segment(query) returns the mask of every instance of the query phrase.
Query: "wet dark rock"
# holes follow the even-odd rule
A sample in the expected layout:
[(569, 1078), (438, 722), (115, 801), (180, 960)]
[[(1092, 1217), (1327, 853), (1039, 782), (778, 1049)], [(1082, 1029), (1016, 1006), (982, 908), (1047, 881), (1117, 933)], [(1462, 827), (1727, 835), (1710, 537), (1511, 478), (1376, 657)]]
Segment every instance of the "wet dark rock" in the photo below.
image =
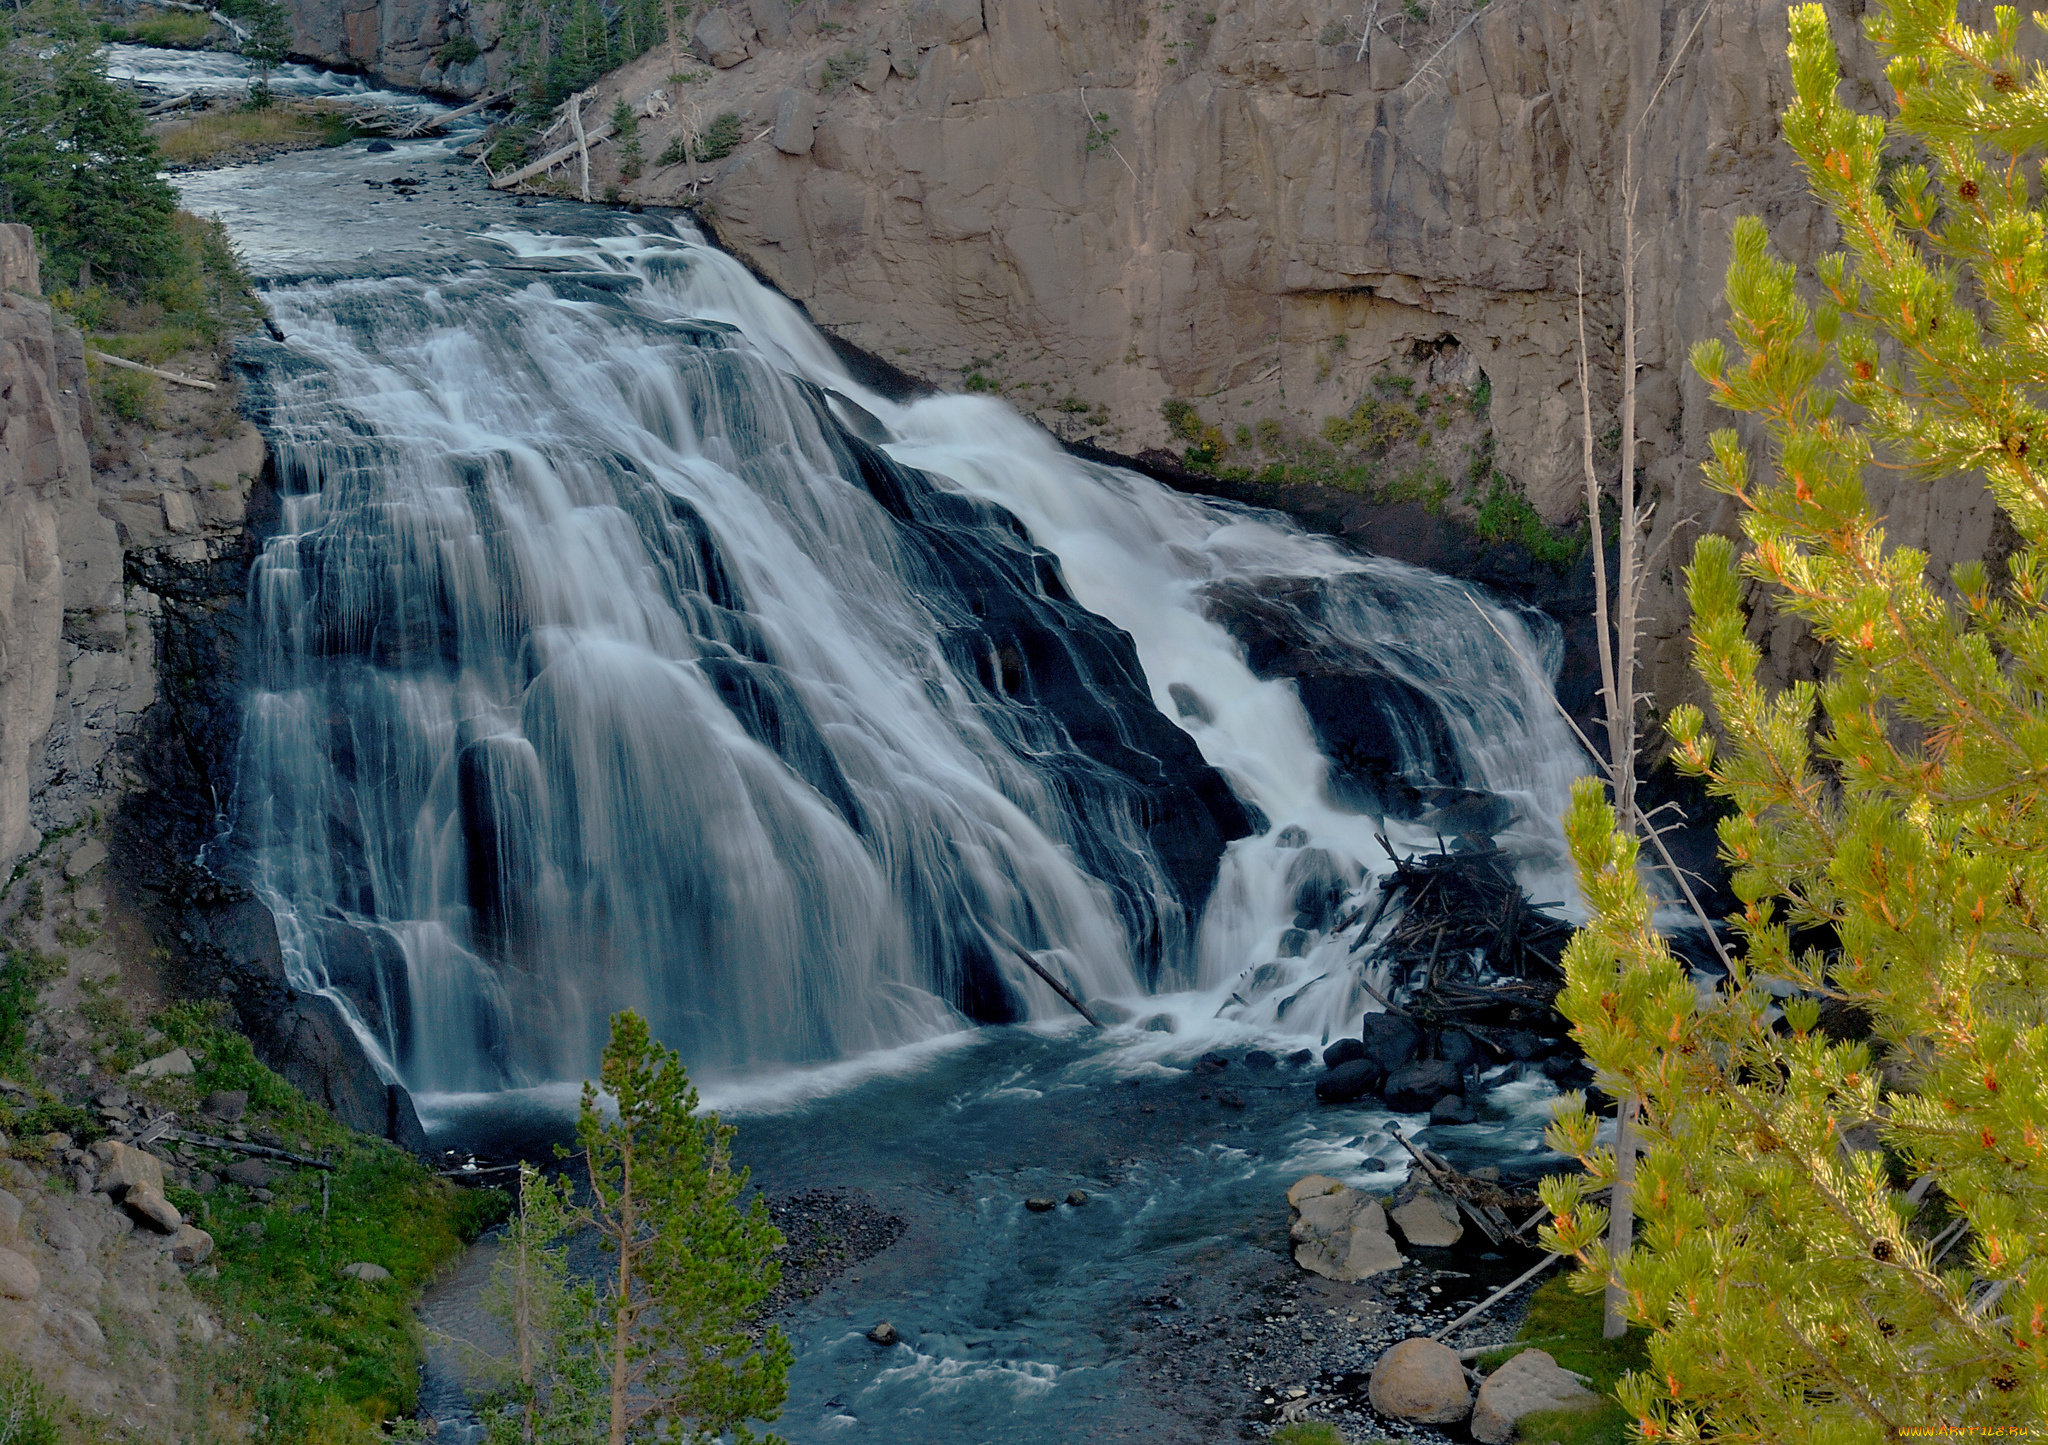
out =
[(1551, 1041), (1536, 1033), (1526, 1030), (1517, 1030), (1507, 1034), (1501, 1041), (1509, 1056), (1517, 1060), (1528, 1061), (1543, 1057), (1552, 1047)]
[(1340, 1064), (1327, 1072), (1315, 1085), (1318, 1101), (1327, 1104), (1348, 1103), (1370, 1095), (1383, 1077), (1382, 1071), (1371, 1061), (1359, 1058)]
[(1222, 1072), (1230, 1066), (1228, 1056), (1212, 1051), (1199, 1056), (1193, 1063), (1193, 1072), (1198, 1075), (1212, 1075)]
[(1462, 1088), (1461, 1071), (1443, 1060), (1422, 1060), (1395, 1071), (1387, 1077), (1384, 1096), (1388, 1109), (1396, 1113), (1420, 1113), (1429, 1111), (1440, 1098), (1460, 1093)]
[(1464, 1097), (1452, 1095), (1437, 1100), (1430, 1110), (1430, 1121), (1432, 1125), (1460, 1125), (1472, 1123), (1477, 1115)]
[(1315, 1058), (1313, 1051), (1306, 1049), (1301, 1049), (1288, 1054), (1286, 1062), (1293, 1067), (1302, 1067), (1311, 1064)]
[(372, 139), (365, 148), (366, 152), (370, 154), (382, 154), (394, 152), (395, 148), (391, 142), (380, 139)]
[(1302, 957), (1316, 936), (1303, 928), (1290, 928), (1281, 937), (1277, 950), (1280, 957), (1285, 958)]
[(887, 1321), (881, 1321), (874, 1325), (866, 1334), (867, 1339), (878, 1346), (891, 1347), (898, 1343), (900, 1337), (894, 1325)]
[(1162, 1013), (1148, 1017), (1140, 1027), (1145, 1031), (1172, 1034), (1177, 1032), (1178, 1026), (1177, 1022), (1172, 1016)]
[(1027, 1209), (1033, 1212), (1048, 1212), (1056, 1208), (1058, 1202), (1050, 1197), (1032, 1197), (1026, 1199), (1025, 1204)]
[(1069, 1206), (1076, 1207), (1086, 1206), (1089, 1198), (1087, 1192), (1078, 1188), (1070, 1191), (1066, 1197), (1066, 1202)]
[(1336, 918), (1343, 899), (1361, 880), (1364, 872), (1357, 863), (1322, 848), (1305, 848), (1290, 862), (1285, 885), (1291, 890), (1298, 926), (1319, 930), (1326, 929)]
[(1481, 1045), (1469, 1034), (1462, 1030), (1448, 1029), (1439, 1036), (1437, 1051), (1440, 1058), (1462, 1070), (1480, 1059), (1482, 1054)]
[(1233, 1091), (1222, 1091), (1217, 1096), (1217, 1102), (1224, 1107), (1241, 1110), (1246, 1108), (1246, 1101), (1241, 1095)]
[(1274, 837), (1274, 847), (1284, 849), (1293, 849), (1305, 847), (1309, 841), (1309, 833), (1298, 825), (1288, 825)]
[(1213, 724), (1213, 714), (1197, 693), (1188, 685), (1181, 683), (1169, 684), (1169, 696), (1175, 706), (1178, 716), (1196, 721), (1205, 725)]
[(1422, 1030), (1411, 1019), (1395, 1014), (1382, 1012), (1364, 1015), (1361, 1030), (1367, 1056), (1380, 1065), (1383, 1070), (1390, 1073), (1412, 1060), (1422, 1043)]
[(1247, 1070), (1258, 1072), (1271, 1071), (1277, 1067), (1277, 1058), (1271, 1053), (1264, 1050), (1253, 1050), (1244, 1055), (1243, 1064)]
[(1326, 1067), (1333, 1069), (1341, 1065), (1370, 1057), (1370, 1052), (1362, 1040), (1354, 1038), (1344, 1038), (1331, 1043), (1323, 1052), (1323, 1061)]
[(1585, 1088), (1591, 1084), (1594, 1076), (1593, 1071), (1581, 1058), (1555, 1057), (1544, 1062), (1541, 1072), (1561, 1089)]

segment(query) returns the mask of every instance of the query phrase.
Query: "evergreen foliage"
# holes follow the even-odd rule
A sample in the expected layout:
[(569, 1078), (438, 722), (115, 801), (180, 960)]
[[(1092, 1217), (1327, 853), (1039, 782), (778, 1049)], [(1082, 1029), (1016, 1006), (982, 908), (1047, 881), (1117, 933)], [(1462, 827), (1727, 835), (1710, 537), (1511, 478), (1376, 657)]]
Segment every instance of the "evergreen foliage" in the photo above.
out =
[[(653, 1040), (643, 1019), (631, 1011), (615, 1015), (601, 1067), (601, 1090), (618, 1105), (615, 1122), (600, 1112), (598, 1083), (585, 1083), (577, 1126), (587, 1192), (579, 1203), (572, 1181), (522, 1170), (521, 1210), (497, 1266), (491, 1303), (514, 1333), (513, 1407), (493, 1416), (491, 1445), (581, 1445), (658, 1439), (678, 1445), (755, 1442), (747, 1420), (772, 1420), (780, 1413), (792, 1351), (780, 1329), (754, 1325), (760, 1305), (780, 1278), (773, 1254), (782, 1242), (759, 1195), (743, 1208), (749, 1172), (731, 1166), (733, 1127), (698, 1111), (698, 1095), (678, 1054)], [(600, 1286), (571, 1278), (565, 1262), (569, 1236), (593, 1229), (611, 1258)]]
[[(1655, 930), (1636, 855), (1595, 782), (1581, 783), (1565, 824), (1592, 921), (1570, 946), (1562, 1007), (1609, 1091), (1638, 1095), (1644, 1150), (1634, 1191), (1643, 1229), (1626, 1257), (1610, 1260), (1588, 1191), (1617, 1172), (1585, 1115), (1559, 1117), (1552, 1142), (1586, 1162), (1587, 1177), (1546, 1180), (1547, 1243), (1584, 1261), (1589, 1289), (1617, 1273), (1630, 1317), (1653, 1328), (1649, 1365), (1617, 1390), (1646, 1439), (1873, 1442), (1924, 1433), (2024, 1433), (2048, 1420), (2048, 1094), (2048, 916), (2048, 486), (2041, 387), (2048, 378), (2048, 249), (2031, 167), (2048, 135), (2048, 74), (2021, 61), (2019, 16), (2002, 6), (1985, 32), (1957, 24), (1955, 0), (1895, 0), (1867, 22), (1898, 98), (1892, 126), (1842, 105), (1838, 55), (1819, 4), (1793, 10), (1787, 137), (1848, 247), (1820, 260), (1818, 304), (1808, 305), (1756, 219), (1739, 223), (1727, 288), (1739, 361), (1717, 340), (1697, 347), (1693, 361), (1724, 406), (1753, 415), (1771, 444), (1771, 466), (1755, 469), (1732, 430), (1715, 434), (1708, 480), (1741, 503), (1747, 550), (1706, 536), (1687, 570), (1696, 652), (1719, 728), (1690, 706), (1673, 711), (1676, 760), (1736, 807), (1719, 831), (1744, 911), (1730, 922), (1742, 948), (1725, 983), (1706, 1001)], [(1861, 479), (1872, 464), (1942, 479), (1981, 473), (2022, 541), (2000, 584), (1980, 562), (1955, 568), (1950, 592), (1929, 582), (1925, 554), (1887, 545)], [(1815, 630), (1834, 660), (1825, 681), (1767, 695), (1743, 605), (1745, 579)]]
[(74, 0), (40, 0), (0, 15), (0, 220), (26, 222), (34, 229), (55, 281), (74, 275), (81, 264), (123, 294), (136, 294), (177, 262), (182, 251), (173, 229), (174, 192), (157, 174), (158, 152), (133, 98), (106, 78), (98, 32)]
[(547, 113), (572, 94), (585, 89), (605, 73), (636, 58), (668, 37), (670, 24), (682, 25), (694, 6), (661, 0), (625, 0), (608, 11), (602, 0), (508, 0), (500, 36), (513, 55), (512, 76), (522, 92), (521, 112), (528, 120)]

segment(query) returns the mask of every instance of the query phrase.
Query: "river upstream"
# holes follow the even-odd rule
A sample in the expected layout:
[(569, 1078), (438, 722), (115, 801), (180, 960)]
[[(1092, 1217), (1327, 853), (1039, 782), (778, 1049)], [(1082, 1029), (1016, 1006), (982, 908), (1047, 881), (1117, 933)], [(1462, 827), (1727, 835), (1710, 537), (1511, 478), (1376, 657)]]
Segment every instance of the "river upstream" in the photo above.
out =
[[(810, 1281), (779, 1318), (797, 1347), (780, 1434), (795, 1442), (1213, 1441), (1261, 1432), (1293, 1389), (1330, 1395), (1410, 1310), (1436, 1322), (1527, 1262), (1522, 1254), (1355, 1287), (1310, 1280), (1287, 1259), (1286, 1186), (1310, 1171), (1389, 1191), (1408, 1171), (1388, 1131), (1428, 1120), (1314, 1101), (1321, 1066), (1285, 1060), (1350, 1032), (1371, 1002), (1357, 915), (1396, 852), (1434, 850), (1438, 831), (1342, 793), (1294, 682), (1257, 675), (1229, 598), (1300, 620), (1376, 686), (1363, 710), (1409, 781), (1483, 788), (1514, 810), (1502, 839), (1535, 898), (1569, 898), (1557, 818), (1578, 762), (1545, 693), (1557, 646), (1548, 624), (1456, 581), (1346, 551), (1274, 517), (1180, 496), (1141, 476), (1077, 461), (1001, 401), (954, 395), (895, 401), (863, 385), (796, 311), (684, 220), (492, 194), (454, 138), (316, 151), (175, 178), (189, 210), (222, 218), (262, 284), (278, 338), (246, 346), (250, 401), (276, 455), (283, 518), (250, 579), (260, 672), (248, 701), (234, 844), (277, 915), (296, 981), (342, 1000), (376, 1058), (413, 1092), (436, 1144), (503, 1158), (561, 1136), (613, 1009), (640, 1008), (682, 1053), (771, 1198), (828, 1190), (880, 1233)], [(1551, 1084), (1535, 1075), (1492, 1090), (1477, 1122), (1427, 1133), (1456, 1164), (1539, 1174)], [(431, 1326), (471, 1338), (488, 1246), (427, 1307)], [(457, 1350), (438, 1349), (427, 1389), (444, 1440), (470, 1436)], [(1122, 1024), (1089, 1030), (1017, 958), (1010, 939)], [(1034, 1213), (1026, 1197), (1087, 1198)]]

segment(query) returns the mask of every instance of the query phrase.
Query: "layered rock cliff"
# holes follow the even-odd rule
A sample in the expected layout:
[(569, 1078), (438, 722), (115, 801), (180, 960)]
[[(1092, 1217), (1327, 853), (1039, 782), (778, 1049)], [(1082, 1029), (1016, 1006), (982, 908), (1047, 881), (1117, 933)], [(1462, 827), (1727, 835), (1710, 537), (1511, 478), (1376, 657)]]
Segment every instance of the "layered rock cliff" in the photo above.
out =
[[(619, 96), (642, 105), (643, 177), (621, 180), (619, 147), (598, 151), (598, 180), (629, 201), (701, 201), (700, 213), (723, 241), (837, 335), (935, 384), (998, 387), (1062, 434), (1132, 453), (1168, 442), (1161, 404), (1184, 399), (1206, 426), (1273, 423), (1301, 435), (1354, 407), (1377, 375), (1456, 383), (1484, 407), (1497, 465), (1553, 523), (1581, 513), (1578, 299), (1582, 273), (1603, 465), (1618, 470), (1615, 423), (1624, 180), (1639, 181), (1641, 475), (1657, 508), (1652, 684), (1668, 703), (1688, 688), (1677, 571), (1698, 528), (1734, 525), (1729, 506), (1697, 481), (1707, 433), (1723, 423), (1687, 364), (1689, 344), (1718, 330), (1729, 235), (1736, 216), (1761, 213), (1793, 260), (1809, 262), (1832, 238), (1779, 136), (1778, 114), (1789, 94), (1784, 0), (1727, 0), (1706, 10), (1693, 0), (1464, 0), (1353, 6), (1334, 0), (1219, 0), (1157, 5), (1122, 0), (814, 0), (791, 13), (772, 3), (726, 4), (696, 21), (696, 50), (708, 70), (661, 105), (666, 58), (653, 54), (610, 78), (590, 106), (602, 115)], [(1975, 483), (1932, 491), (1908, 483), (1882, 499), (1894, 535), (1944, 559), (1980, 553), (1993, 539), (1993, 507)], [(1832, 0), (1851, 81), (1867, 105), (1884, 90), (1855, 25), (1863, 0)], [(746, 122), (730, 157), (695, 165), (671, 141), (728, 111)], [(1759, 621), (1780, 678), (1810, 671), (1817, 654), (1798, 629)]]

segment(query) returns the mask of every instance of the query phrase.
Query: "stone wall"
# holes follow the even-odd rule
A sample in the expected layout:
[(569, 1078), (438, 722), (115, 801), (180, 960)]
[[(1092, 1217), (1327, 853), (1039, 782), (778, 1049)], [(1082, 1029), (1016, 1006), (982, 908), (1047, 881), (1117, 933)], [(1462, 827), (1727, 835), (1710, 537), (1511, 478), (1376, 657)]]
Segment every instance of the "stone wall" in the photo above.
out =
[[(812, 0), (797, 10), (730, 2), (697, 21), (697, 52), (708, 73), (642, 124), (646, 175), (621, 187), (624, 199), (674, 203), (696, 193), (718, 238), (838, 336), (940, 386), (995, 385), (1061, 435), (1132, 454), (1167, 442), (1160, 403), (1182, 397), (1224, 427), (1271, 417), (1302, 433), (1352, 406), (1383, 367), (1485, 373), (1498, 463), (1547, 519), (1568, 523), (1582, 512), (1577, 316), (1582, 263), (1599, 435), (1615, 421), (1624, 180), (1639, 180), (1641, 469), (1658, 511), (1650, 679), (1667, 704), (1688, 691), (1677, 569), (1698, 529), (1733, 526), (1730, 507), (1697, 479), (1709, 431), (1723, 423), (1686, 361), (1691, 343), (1718, 330), (1729, 233), (1740, 214), (1761, 213), (1790, 258), (1806, 264), (1833, 238), (1780, 139), (1777, 115), (1787, 99), (1785, 0), (1724, 0), (1707, 11), (1685, 0), (1431, 0), (1420, 23), (1403, 6), (1334, 0), (1216, 0), (1171, 7), (1125, 0)], [(1882, 502), (1894, 536), (1947, 560), (1979, 551), (1991, 537), (1993, 508), (1976, 483), (1931, 491), (1907, 482)], [(716, 164), (654, 164), (678, 129), (728, 110), (746, 118), (745, 144)], [(1829, 0), (1858, 102), (1888, 95), (1856, 24), (1865, 0)], [(593, 116), (664, 87), (665, 59), (653, 55), (611, 77), (590, 106)], [(1818, 655), (1801, 631), (1760, 621), (1780, 679), (1810, 671)], [(603, 147), (597, 181), (616, 175), (616, 147)]]

